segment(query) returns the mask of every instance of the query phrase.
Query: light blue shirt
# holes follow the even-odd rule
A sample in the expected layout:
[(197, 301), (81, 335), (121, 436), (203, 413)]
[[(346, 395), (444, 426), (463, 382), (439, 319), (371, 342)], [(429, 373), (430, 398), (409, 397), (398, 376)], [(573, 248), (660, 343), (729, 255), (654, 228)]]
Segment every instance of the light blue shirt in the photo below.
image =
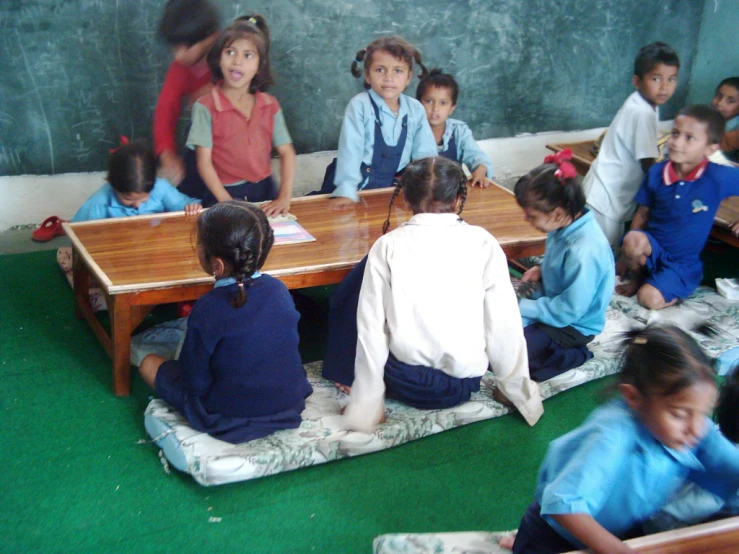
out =
[(475, 140), (467, 124), (459, 120), (449, 118), (446, 122), (445, 132), (442, 138), (443, 144), (436, 149), (439, 153), (447, 149), (452, 136), (454, 136), (457, 150), (457, 161), (466, 165), (473, 172), (480, 164), (484, 164), (487, 169), (486, 174), (489, 179), (492, 179), (494, 175), (493, 166), (489, 157), (484, 153)]
[(730, 120), (725, 123), (725, 132), (733, 131), (739, 129), (739, 116), (736, 116)]
[(71, 220), (73, 222), (159, 213), (183, 210), (186, 205), (194, 203), (201, 203), (201, 200), (188, 197), (180, 192), (166, 180), (157, 178), (148, 200), (138, 208), (126, 206), (120, 203), (114, 190), (110, 184), (106, 183), (86, 201)]
[(361, 163), (371, 164), (374, 147), (375, 113), (369, 98), (369, 94), (378, 106), (383, 137), (386, 144), (392, 146), (397, 145), (402, 129), (403, 118), (407, 115), (407, 135), (398, 170), (404, 169), (411, 161), (437, 155), (437, 146), (423, 107), (420, 102), (402, 93), (399, 98), (400, 107), (396, 117), (382, 98), (371, 89), (353, 97), (346, 109), (339, 140), (335, 181), (336, 189), (331, 196), (345, 197), (357, 201), (358, 197), (357, 190), (362, 188), (368, 179), (361, 174)]
[(559, 328), (571, 326), (584, 335), (596, 335), (603, 331), (605, 323), (605, 314), (615, 286), (615, 268), (613, 255), (608, 242), (592, 213), (585, 208), (582, 216), (567, 227), (547, 233), (544, 257), (541, 266), (541, 285), (530, 299), (521, 299), (519, 305), (524, 326), (538, 321)]
[(723, 498), (731, 498), (739, 486), (739, 452), (706, 417), (706, 434), (694, 449), (678, 451), (668, 448), (654, 438), (632, 410), (619, 398), (596, 409), (582, 425), (551, 443), (540, 470), (535, 497), (540, 504), (542, 517), (564, 537), (576, 545), (583, 546), (551, 518), (552, 514), (589, 513), (602, 527), (621, 539), (636, 525), (660, 509), (683, 482), (692, 481)]

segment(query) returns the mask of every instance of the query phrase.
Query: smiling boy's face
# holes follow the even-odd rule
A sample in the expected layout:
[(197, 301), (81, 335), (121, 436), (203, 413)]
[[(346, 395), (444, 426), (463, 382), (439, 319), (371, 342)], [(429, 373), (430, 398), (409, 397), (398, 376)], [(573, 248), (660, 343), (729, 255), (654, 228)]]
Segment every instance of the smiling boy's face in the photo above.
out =
[(673, 163), (683, 165), (688, 169), (696, 166), (716, 151), (718, 145), (710, 141), (707, 130), (707, 124), (693, 117), (685, 115), (679, 115), (674, 121), (673, 128), (667, 142), (670, 159)]
[(648, 103), (654, 107), (661, 105), (668, 101), (674, 93), (677, 83), (679, 68), (675, 66), (669, 66), (662, 63), (657, 63), (651, 70), (641, 77), (634, 75), (633, 80), (634, 85), (641, 95)]

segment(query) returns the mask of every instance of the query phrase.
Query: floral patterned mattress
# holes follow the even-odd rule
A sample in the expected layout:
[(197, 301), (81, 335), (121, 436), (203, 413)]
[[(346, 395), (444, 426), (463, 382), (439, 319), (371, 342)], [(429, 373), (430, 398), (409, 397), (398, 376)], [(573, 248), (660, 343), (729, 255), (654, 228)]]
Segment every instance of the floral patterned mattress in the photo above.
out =
[[(161, 449), (162, 462), (190, 474), (199, 484), (207, 486), (242, 481), (386, 449), (456, 427), (507, 414), (511, 410), (491, 399), (493, 377), (490, 372), (483, 377), (480, 391), (472, 396), (471, 400), (454, 408), (439, 410), (419, 410), (391, 400), (386, 403), (387, 421), (370, 434), (348, 430), (342, 427), (341, 410), (349, 398), (321, 376), (321, 361), (305, 365), (314, 393), (308, 398), (301, 426), (239, 445), (223, 442), (190, 428), (182, 416), (160, 399), (152, 399), (145, 412), (145, 426), (148, 434)], [(614, 295), (608, 310), (606, 328), (589, 346), (595, 357), (585, 364), (539, 385), (542, 397), (547, 398), (580, 384), (618, 372), (621, 332), (653, 322), (673, 323), (685, 328), (693, 328), (697, 323), (708, 322), (718, 330), (713, 336), (694, 335), (709, 355), (716, 358), (724, 351), (739, 344), (739, 303), (728, 301), (709, 288), (700, 288), (689, 299), (678, 305), (659, 312), (651, 312), (639, 306), (634, 299)]]

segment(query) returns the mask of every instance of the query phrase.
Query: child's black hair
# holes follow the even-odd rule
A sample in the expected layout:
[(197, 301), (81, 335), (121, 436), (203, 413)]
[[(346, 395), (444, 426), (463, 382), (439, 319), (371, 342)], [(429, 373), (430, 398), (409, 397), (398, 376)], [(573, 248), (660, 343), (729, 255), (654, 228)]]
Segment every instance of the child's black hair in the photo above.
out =
[(677, 54), (670, 46), (663, 42), (655, 42), (642, 47), (639, 51), (634, 62), (634, 75), (641, 79), (659, 63), (669, 66), (680, 68), (680, 62)]
[(150, 193), (154, 186), (156, 178), (156, 161), (153, 151), (148, 147), (138, 142), (131, 142), (116, 149), (110, 156), (107, 181), (115, 191), (122, 194), (137, 193)]
[[(412, 73), (414, 61), (421, 69), (420, 79), (425, 78), (428, 74), (428, 70), (422, 62), (422, 56), (419, 50), (399, 36), (385, 36), (377, 39), (370, 44), (365, 48), (358, 51), (351, 65), (351, 72), (354, 77), (358, 78), (368, 74), (372, 61), (374, 53), (378, 51), (383, 51), (398, 59), (405, 61)], [(365, 78), (364, 85), (365, 90), (371, 88)], [(359, 68), (359, 64), (364, 62), (364, 73)]]
[(185, 45), (189, 47), (207, 38), (219, 29), (219, 13), (213, 4), (207, 0), (168, 0), (159, 24), (158, 32), (160, 37), (170, 45)]
[(720, 388), (720, 392), (715, 414), (716, 420), (723, 435), (727, 437), (732, 443), (739, 443), (739, 363), (737, 363), (729, 373)]
[(439, 68), (432, 68), (426, 77), (422, 78), (417, 87), (416, 94), (416, 99), (421, 101), (427, 90), (434, 87), (444, 89), (449, 89), (452, 102), (452, 106), (456, 106), (459, 92), (459, 85), (452, 75), (445, 73)]
[(207, 56), (207, 61), (213, 76), (213, 81), (216, 82), (224, 78), (220, 65), (221, 56), (223, 51), (237, 40), (244, 39), (252, 41), (257, 48), (259, 59), (259, 66), (256, 74), (250, 83), (249, 92), (266, 91), (274, 82), (271, 71), (269, 52), (270, 36), (266, 21), (263, 16), (255, 14), (240, 17), (233, 21), (217, 38)]
[(251, 284), (254, 273), (261, 269), (274, 242), (274, 233), (263, 211), (258, 207), (243, 201), (232, 200), (220, 203), (200, 213), (197, 224), (198, 243), (206, 260), (220, 258), (231, 272), (229, 276), (235, 278), (238, 285), (238, 296), (232, 300), (232, 305), (236, 308), (243, 306), (247, 299), (246, 290)]
[(461, 201), (457, 213), (461, 216), (467, 194), (467, 178), (459, 164), (444, 157), (429, 157), (411, 162), (405, 169), (392, 195), (389, 206), (388, 217), (383, 226), (383, 235), (388, 231), (394, 201), (402, 189), (406, 201), (411, 208), (414, 214), (423, 213), (450, 213), (454, 208), (459, 198)]
[(685, 107), (679, 111), (677, 117), (682, 116), (690, 117), (706, 125), (706, 130), (710, 144), (716, 144), (720, 143), (724, 133), (725, 127), (725, 121), (721, 113), (710, 105), (700, 104), (693, 104)]
[(721, 81), (717, 87), (716, 91), (725, 85), (733, 87), (735, 90), (739, 91), (739, 76), (735, 76), (733, 77), (729, 77)]
[(547, 214), (560, 206), (574, 221), (584, 208), (586, 200), (584, 193), (576, 177), (561, 179), (554, 174), (560, 167), (554, 163), (546, 163), (539, 166), (520, 178), (513, 188), (517, 203), (523, 208), (532, 208)]
[(622, 368), (619, 379), (620, 383), (633, 385), (644, 397), (653, 396), (667, 397), (695, 384), (706, 382), (716, 385), (716, 373), (712, 362), (693, 338), (677, 326), (667, 325), (665, 326), (649, 326), (643, 329), (629, 331), (623, 335), (626, 346), (622, 359)]

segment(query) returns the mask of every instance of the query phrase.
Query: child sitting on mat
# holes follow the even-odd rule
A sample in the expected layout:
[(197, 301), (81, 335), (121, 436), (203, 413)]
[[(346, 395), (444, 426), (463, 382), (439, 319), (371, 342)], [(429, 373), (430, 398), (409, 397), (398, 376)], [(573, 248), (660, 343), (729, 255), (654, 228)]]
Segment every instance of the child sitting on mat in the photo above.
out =
[[(262, 202), (267, 201), (261, 208), (270, 216), (286, 214), (289, 209), (294, 184), (296, 156), (280, 105), (277, 100), (266, 92), (273, 83), (269, 60), (270, 39), (267, 24), (261, 15), (238, 17), (217, 39), (206, 58), (217, 85), (193, 106), (192, 124), (186, 146), (195, 150), (198, 170), (208, 189), (203, 196), (203, 205), (207, 207), (219, 202), (234, 199)], [(274, 147), (280, 158), (281, 185), (278, 189), (271, 175), (271, 154)]]
[(197, 254), (203, 270), (216, 278), (214, 289), (199, 299), (191, 311), (179, 359), (169, 360), (152, 353), (142, 360), (139, 371), (143, 379), (162, 398), (182, 413), (191, 427), (225, 441), (239, 443), (265, 436), (278, 430), (299, 427), (306, 397), (312, 393), (298, 351), (298, 314), (287, 288), (277, 279), (259, 273), (274, 242), (274, 234), (262, 210), (242, 201), (228, 201), (201, 212), (197, 224)]
[[(337, 159), (328, 167), (320, 193), (331, 193), (330, 208), (338, 210), (351, 208), (358, 199), (358, 191), (394, 186), (397, 176), (410, 161), (437, 154), (437, 148), (424, 109), (417, 100), (402, 93), (412, 81), (414, 63), (421, 67), (421, 78), (427, 74), (420, 52), (399, 36), (380, 37), (364, 49), (358, 51), (351, 66), (352, 75), (357, 78), (363, 77), (367, 92), (356, 95), (346, 108), (339, 140)], [(359, 69), (364, 60), (364, 72)]]
[(466, 176), (459, 165), (441, 156), (414, 161), (405, 170), (393, 194), (383, 232), (387, 232), (395, 198), (401, 193), (414, 216), (405, 224), (378, 239), (367, 256), (340, 285), (330, 303), (328, 352), (323, 367), (324, 376), (351, 391), (345, 417), (348, 427), (368, 431), (384, 419), (384, 395), (421, 409), (447, 408), (467, 401), (472, 393), (479, 390), (482, 375), (492, 367), (501, 400), (510, 400), (531, 426), (544, 413), (537, 385), (529, 379), (525, 342), (515, 295), (508, 273), (506, 257), (496, 239), (484, 229), (464, 223), (460, 216), (466, 196)]
[(621, 541), (643, 534), (642, 523), (663, 506), (679, 486), (686, 481), (695, 482), (724, 499), (734, 496), (739, 486), (739, 450), (717, 430), (709, 418), (716, 401), (716, 375), (711, 362), (693, 338), (675, 326), (653, 327), (629, 332), (618, 387), (620, 396), (595, 410), (581, 426), (551, 443), (540, 470), (534, 500), (523, 517), (513, 547), (514, 554), (548, 554), (588, 548), (597, 553), (619, 554), (634, 551)]
[(523, 208), (526, 221), (538, 230), (547, 233), (546, 252), (541, 264), (533, 267), (525, 272), (520, 281), (538, 284), (532, 295), (519, 301), (527, 347), (530, 373), (533, 380), (542, 381), (579, 366), (593, 356), (586, 345), (605, 327), (605, 315), (615, 286), (615, 265), (610, 245), (590, 210), (586, 208), (584, 195), (576, 177), (576, 171), (571, 162), (572, 150), (566, 149), (554, 155), (546, 156), (545, 163), (521, 178), (516, 184), (514, 190), (518, 204)]
[(200, 200), (188, 197), (180, 192), (167, 181), (156, 177), (156, 163), (153, 152), (147, 147), (137, 142), (123, 144), (111, 154), (107, 178), (107, 182), (83, 204), (71, 221), (76, 222), (100, 219), (131, 216), (184, 210), (188, 214), (197, 214), (201, 209)]
[(450, 117), (456, 109), (459, 90), (459, 86), (453, 76), (435, 68), (417, 85), (416, 97), (425, 109), (440, 155), (466, 165), (471, 172), (468, 186), (489, 187), (493, 176), (493, 166), (490, 159), (477, 144), (469, 127), (464, 122)]

